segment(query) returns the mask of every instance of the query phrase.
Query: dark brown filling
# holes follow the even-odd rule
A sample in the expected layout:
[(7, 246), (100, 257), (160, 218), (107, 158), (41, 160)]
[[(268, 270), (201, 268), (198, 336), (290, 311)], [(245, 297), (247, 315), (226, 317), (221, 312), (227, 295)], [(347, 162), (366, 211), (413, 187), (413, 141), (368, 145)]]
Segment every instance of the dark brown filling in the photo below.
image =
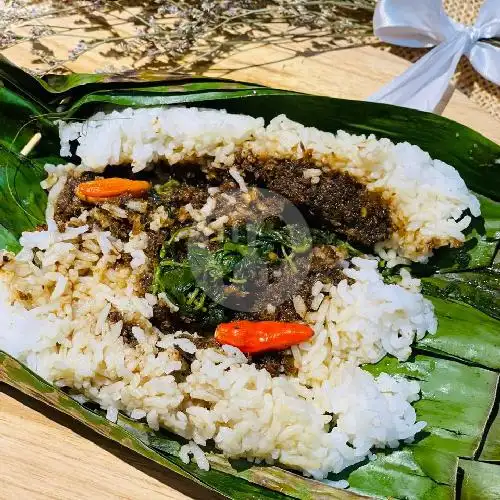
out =
[[(221, 192), (240, 195), (237, 185), (227, 170), (205, 163), (202, 167), (195, 165), (164, 166), (152, 176), (151, 172), (128, 176), (134, 178), (146, 178), (156, 184), (175, 179), (175, 187), (164, 192), (151, 190), (143, 200), (148, 204), (145, 214), (128, 209), (126, 197), (109, 201), (127, 212), (127, 218), (118, 218), (98, 204), (83, 202), (74, 194), (78, 183), (94, 178), (95, 174), (85, 174), (80, 177), (70, 177), (58, 198), (55, 208), (55, 219), (61, 231), (72, 217), (77, 217), (85, 210), (89, 211), (88, 224), (110, 232), (115, 237), (127, 242), (130, 234), (147, 233), (149, 243), (145, 252), (149, 263), (140, 280), (141, 292), (145, 293), (151, 290), (152, 279), (162, 245), (180, 228), (193, 225), (193, 220), (184, 206), (189, 203), (197, 210), (207, 202), (209, 186), (218, 186)], [(247, 156), (236, 158), (235, 166), (244, 177), (248, 186), (263, 187), (288, 199), (317, 227), (329, 228), (341, 234), (354, 243), (370, 246), (389, 237), (391, 230), (389, 207), (378, 194), (369, 192), (365, 186), (346, 173), (323, 172), (317, 185), (303, 177), (304, 169), (318, 167), (311, 159), (292, 160), (264, 159)], [(283, 295), (283, 290), (294, 290), (293, 295), (300, 295), (309, 310), (312, 302), (311, 289), (316, 281), (335, 285), (345, 278), (336, 249), (332, 245), (316, 244), (309, 255), (297, 255), (295, 264), (299, 267), (309, 265), (307, 276), (296, 276), (292, 273), (274, 281), (267, 276), (262, 276), (262, 283), (253, 283), (255, 289), (263, 290), (252, 310), (257, 312), (232, 312), (232, 319), (272, 320), (292, 322), (303, 321), (294, 308), (291, 292), (279, 305), (275, 299)], [(193, 330), (193, 320), (178, 313), (172, 313), (166, 304), (159, 302), (153, 309), (152, 323), (164, 333), (172, 333), (181, 329)], [(252, 356), (251, 361), (274, 376), (295, 373), (292, 356), (283, 352)], [(238, 209), (220, 197), (213, 217), (229, 216), (228, 226), (235, 226), (251, 219), (253, 209), (250, 202), (247, 207), (238, 200)], [(165, 206), (169, 219), (161, 231), (151, 231), (149, 215), (161, 205)], [(268, 216), (278, 216), (283, 208), (278, 200), (261, 201), (261, 211)], [(197, 347), (212, 347), (217, 344), (212, 337), (213, 329), (205, 331), (198, 332), (207, 335), (196, 340)], [(132, 334), (132, 323), (124, 321), (122, 336), (129, 345), (134, 346), (136, 342)], [(113, 323), (124, 319), (117, 311), (113, 311), (110, 319)], [(123, 170), (110, 169), (104, 176), (122, 175)], [(123, 253), (120, 264), (128, 265), (131, 257)]]
[[(258, 369), (264, 369), (269, 372), (272, 377), (283, 375), (297, 375), (297, 369), (294, 365), (294, 360), (293, 355), (288, 352), (279, 351), (277, 352), (270, 352), (256, 355), (248, 356), (248, 363), (254, 363)], [(220, 347), (213, 337), (196, 337), (198, 338), (191, 339), (198, 349), (216, 348)], [(194, 359), (194, 355), (183, 355), (190, 362)]]
[(78, 217), (85, 209), (89, 208), (89, 204), (82, 202), (75, 194), (76, 187), (82, 182), (92, 179), (94, 176), (91, 174), (85, 174), (80, 177), (76, 177), (70, 176), (67, 180), (61, 193), (59, 195), (55, 207), (54, 219), (58, 225), (60, 231), (64, 230), (65, 224), (73, 217)]
[(236, 158), (235, 166), (243, 173), (248, 183), (256, 183), (285, 197), (305, 213), (327, 225), (340, 234), (345, 235), (349, 241), (366, 246), (372, 246), (387, 239), (391, 231), (391, 221), (389, 208), (382, 198), (380, 194), (368, 191), (365, 186), (348, 174), (339, 172), (323, 172), (319, 183), (314, 184), (303, 176), (304, 169), (319, 167), (308, 158), (296, 160), (278, 159), (271, 158), (264, 160), (251, 156)]

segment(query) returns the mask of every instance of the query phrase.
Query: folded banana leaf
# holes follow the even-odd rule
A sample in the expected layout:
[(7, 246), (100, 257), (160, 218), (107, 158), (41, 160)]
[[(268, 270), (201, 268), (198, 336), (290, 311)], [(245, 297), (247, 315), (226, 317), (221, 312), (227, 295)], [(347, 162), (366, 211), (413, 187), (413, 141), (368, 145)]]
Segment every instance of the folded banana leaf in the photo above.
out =
[(459, 466), (463, 472), (463, 479), (461, 491), (461, 498), (464, 500), (495, 500), (500, 498), (500, 478), (497, 472), (498, 466), (492, 464), (474, 461), (464, 460), (459, 460)]
[(497, 402), (497, 413), (490, 426), (488, 432), (484, 441), (484, 446), (482, 450), (480, 455), (480, 459), (485, 461), (500, 462), (500, 416), (498, 413), (498, 400)]
[[(425, 265), (414, 266), (414, 272), (422, 277), (424, 291), (434, 304), (439, 323), (438, 333), (418, 341), (415, 356), (403, 364), (390, 357), (364, 368), (375, 374), (383, 372), (415, 379), (421, 383), (422, 398), (414, 404), (418, 417), (429, 424), (412, 444), (403, 444), (396, 450), (376, 450), (377, 458), (327, 478), (331, 481), (348, 479), (350, 490), (337, 490), (327, 481), (314, 481), (275, 466), (256, 465), (240, 461), (229, 461), (217, 453), (208, 453), (211, 470), (202, 471), (192, 464), (183, 464), (178, 455), (183, 440), (164, 431), (155, 432), (145, 425), (120, 415), (117, 424), (109, 422), (98, 408), (81, 405), (5, 353), (0, 352), (0, 380), (70, 415), (103, 435), (184, 476), (229, 498), (249, 498), (348, 499), (360, 496), (412, 499), (494, 498), (500, 479), (500, 466), (478, 460), (499, 460), (498, 380), (500, 367), (500, 331), (498, 245), (500, 238), (500, 147), (474, 131), (440, 116), (392, 106), (306, 95), (237, 82), (202, 78), (194, 79), (145, 74), (53, 76), (43, 80), (32, 77), (0, 58), (0, 114), (3, 126), (0, 131), (0, 246), (17, 252), (19, 234), (43, 223), (46, 195), (38, 183), (44, 178), (43, 163), (61, 163), (55, 119), (81, 119), (96, 111), (126, 106), (138, 107), (176, 104), (204, 106), (269, 118), (282, 113), (304, 124), (329, 131), (343, 130), (414, 143), (458, 169), (468, 186), (478, 194), (482, 207), (482, 217), (475, 220), (464, 247), (458, 250), (442, 249)], [(42, 133), (43, 140), (26, 158), (20, 155), (21, 149), (36, 132)]]
[(437, 297), (428, 297), (432, 301), (438, 321), (438, 332), (434, 335), (429, 335), (416, 343), (418, 351), (431, 352), (473, 363), (496, 370), (500, 369), (500, 324), (498, 320), (487, 315), (477, 309), (466, 304)]
[(438, 249), (430, 262), (424, 266), (414, 265), (413, 273), (426, 275), (432, 272), (437, 274), (463, 270), (464, 269), (478, 269), (487, 267), (491, 265), (497, 249), (500, 235), (500, 205), (496, 202), (482, 195), (475, 193), (479, 200), (481, 205), (482, 218), (475, 219), (468, 230), (465, 243), (462, 247), (454, 249), (446, 248)]

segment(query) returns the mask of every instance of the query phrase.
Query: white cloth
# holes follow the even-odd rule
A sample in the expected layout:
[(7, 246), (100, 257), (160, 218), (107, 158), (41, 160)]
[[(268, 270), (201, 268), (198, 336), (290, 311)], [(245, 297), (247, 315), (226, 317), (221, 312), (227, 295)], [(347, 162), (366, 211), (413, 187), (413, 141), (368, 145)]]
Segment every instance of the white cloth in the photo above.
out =
[(444, 94), (462, 55), (466, 55), (475, 69), (484, 77), (494, 83), (500, 86), (500, 48), (479, 40), (500, 36), (500, 0), (486, 0), (482, 6), (474, 26), (466, 26), (453, 20), (445, 13), (441, 0), (379, 0), (376, 8), (373, 22), (375, 35), (385, 42), (408, 47), (436, 47), (413, 65), (405, 72), (368, 98), (369, 101), (393, 104), (428, 111), (434, 110)]

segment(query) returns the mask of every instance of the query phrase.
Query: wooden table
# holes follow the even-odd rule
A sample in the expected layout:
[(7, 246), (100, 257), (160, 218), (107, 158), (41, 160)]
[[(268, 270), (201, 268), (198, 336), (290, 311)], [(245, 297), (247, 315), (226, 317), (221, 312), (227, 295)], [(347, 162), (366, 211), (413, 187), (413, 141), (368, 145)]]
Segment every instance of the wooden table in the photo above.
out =
[[(139, 456), (101, 437), (79, 424), (5, 386), (0, 385), (0, 499), (108, 499), (112, 498), (135, 499), (152, 499), (215, 498), (210, 493), (143, 459)], [(363, 99), (408, 67), (409, 63), (391, 54), (372, 47), (355, 48), (329, 52), (310, 57), (296, 56), (293, 48), (256, 46), (233, 56), (213, 66), (206, 74), (214, 76), (220, 75), (282, 88), (346, 98)], [(454, 92), (443, 114), (479, 131), (500, 144), (500, 123), (458, 92)], [(90, 72), (104, 62), (98, 57), (74, 64), (75, 71)], [(15, 52), (11, 51), (6, 55), (16, 62), (23, 63), (27, 55), (25, 49)]]

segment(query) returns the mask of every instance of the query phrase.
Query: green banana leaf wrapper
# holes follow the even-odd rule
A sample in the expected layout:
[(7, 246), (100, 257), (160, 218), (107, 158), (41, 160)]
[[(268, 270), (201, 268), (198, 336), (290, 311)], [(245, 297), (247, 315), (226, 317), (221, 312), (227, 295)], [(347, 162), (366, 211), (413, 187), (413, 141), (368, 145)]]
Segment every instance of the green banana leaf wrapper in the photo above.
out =
[[(309, 479), (275, 466), (256, 465), (227, 459), (214, 451), (207, 454), (211, 467), (210, 471), (202, 471), (192, 464), (184, 464), (178, 456), (183, 439), (164, 431), (156, 431), (121, 414), (116, 424), (108, 421), (101, 410), (89, 404), (81, 405), (0, 350), (0, 380), (78, 420), (103, 435), (205, 487), (229, 498), (353, 499), (363, 497), (441, 500), (458, 498), (492, 499), (500, 496), (500, 421), (498, 415), (500, 356), (500, 260), (497, 254), (500, 235), (500, 146), (467, 127), (436, 115), (393, 106), (308, 95), (226, 80), (186, 77), (144, 73), (50, 76), (42, 80), (31, 76), (0, 58), (0, 247), (18, 252), (21, 233), (44, 223), (46, 195), (38, 183), (45, 177), (43, 164), (65, 162), (59, 155), (59, 141), (55, 119), (82, 119), (99, 110), (133, 107), (181, 105), (220, 109), (269, 119), (281, 113), (308, 126), (334, 132), (340, 129), (353, 133), (387, 137), (396, 142), (409, 141), (455, 167), (481, 202), (482, 217), (475, 219), (468, 231), (465, 245), (459, 249), (440, 249), (427, 265), (413, 265), (412, 273), (422, 278), (423, 293), (433, 302), (439, 323), (438, 332), (418, 342), (410, 359), (402, 364), (390, 357), (363, 368), (375, 375), (382, 372), (402, 375), (420, 382), (423, 397), (414, 404), (418, 418), (428, 424), (411, 445), (401, 445), (397, 450), (375, 450), (378, 459), (354, 466), (322, 482)], [(18, 153), (36, 132), (42, 133), (43, 141), (26, 157)], [(328, 482), (348, 479), (349, 490), (336, 489)]]

